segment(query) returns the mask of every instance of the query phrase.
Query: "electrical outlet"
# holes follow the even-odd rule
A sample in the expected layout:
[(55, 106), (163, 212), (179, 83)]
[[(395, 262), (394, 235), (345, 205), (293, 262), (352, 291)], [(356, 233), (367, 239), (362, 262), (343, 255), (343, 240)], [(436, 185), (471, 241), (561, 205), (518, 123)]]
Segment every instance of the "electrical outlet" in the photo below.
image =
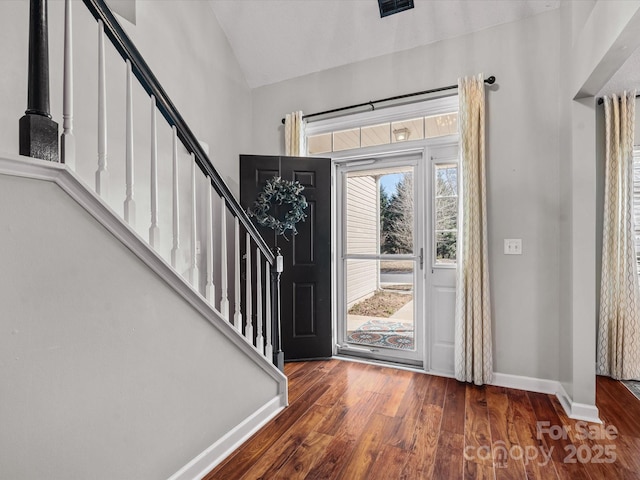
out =
[(504, 239), (504, 255), (522, 255), (522, 239)]

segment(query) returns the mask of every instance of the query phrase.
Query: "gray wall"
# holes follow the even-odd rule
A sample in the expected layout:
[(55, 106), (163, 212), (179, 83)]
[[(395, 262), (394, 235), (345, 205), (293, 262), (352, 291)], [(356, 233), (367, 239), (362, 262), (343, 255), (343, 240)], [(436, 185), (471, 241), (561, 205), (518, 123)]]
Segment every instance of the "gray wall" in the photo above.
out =
[(4, 479), (150, 479), (167, 478), (278, 394), (277, 382), (242, 353), (199, 313), (53, 183), (0, 175), (0, 204), (23, 207), (0, 209), (0, 302), (2, 309), (0, 321), (0, 477)]
[[(559, 379), (559, 163), (559, 70), (560, 12), (547, 13), (473, 34), (259, 88), (253, 91), (254, 117), (254, 152), (264, 154), (280, 154), (283, 150), (280, 120), (285, 112), (301, 109), (309, 113), (349, 104), (451, 84), (460, 76), (481, 72), (498, 77), (497, 85), (487, 93), (487, 123), (489, 246), (494, 326), (495, 370), (504, 373), (551, 379)], [(523, 256), (503, 256), (503, 238), (523, 238)]]

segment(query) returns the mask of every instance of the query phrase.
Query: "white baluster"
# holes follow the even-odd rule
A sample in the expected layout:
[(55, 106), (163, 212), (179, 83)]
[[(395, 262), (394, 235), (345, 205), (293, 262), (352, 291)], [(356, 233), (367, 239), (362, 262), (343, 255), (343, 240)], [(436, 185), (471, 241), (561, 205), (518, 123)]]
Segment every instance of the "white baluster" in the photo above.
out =
[(262, 301), (262, 277), (261, 264), (262, 262), (260, 249), (256, 247), (256, 347), (261, 354), (264, 354), (263, 320)]
[(189, 281), (195, 289), (199, 291), (199, 271), (197, 263), (197, 247), (198, 243), (197, 236), (197, 208), (196, 199), (197, 195), (196, 188), (196, 171), (197, 167), (194, 153), (191, 153), (191, 192), (192, 196), (191, 209), (191, 257), (189, 273)]
[(213, 281), (213, 267), (214, 263), (213, 254), (214, 254), (213, 247), (213, 188), (208, 177), (207, 178), (207, 200), (206, 217), (207, 215), (206, 230), (207, 256), (206, 273), (206, 278), (205, 295), (210, 304), (214, 305), (215, 293), (215, 287)]
[(265, 357), (271, 362), (273, 358), (273, 349), (271, 337), (272, 337), (271, 302), (271, 275), (270, 264), (266, 261), (265, 268), (265, 328), (266, 332), (265, 347)]
[(157, 154), (157, 135), (156, 112), (156, 101), (155, 96), (151, 95), (151, 155), (150, 178), (151, 183), (150, 187), (151, 197), (151, 225), (149, 231), (149, 242), (151, 246), (157, 249), (160, 243), (160, 232), (158, 224), (158, 186), (157, 163), (158, 159)]
[(64, 64), (63, 95), (63, 132), (61, 138), (61, 151), (62, 161), (71, 168), (75, 169), (76, 146), (73, 131), (73, 57), (72, 24), (72, 7), (71, 0), (65, 0)]
[(107, 123), (106, 100), (106, 79), (105, 58), (104, 35), (104, 28), (102, 20), (98, 20), (98, 169), (96, 172), (96, 191), (102, 198), (107, 198), (108, 194), (107, 148)]
[(234, 217), (235, 221), (235, 233), (234, 237), (235, 247), (235, 254), (234, 269), (235, 267), (234, 284), (235, 309), (234, 318), (234, 325), (239, 332), (242, 333), (241, 294), (240, 269), (241, 258), (240, 253), (240, 232), (239, 221), (237, 217)]
[(229, 322), (229, 313), (227, 265), (228, 260), (227, 253), (227, 236), (226, 219), (227, 215), (226, 208), (226, 203), (223, 197), (221, 200), (221, 292), (220, 311), (223, 317)]
[(126, 120), (125, 124), (126, 140), (126, 155), (125, 159), (126, 179), (126, 197), (124, 203), (124, 217), (126, 222), (135, 227), (135, 212), (134, 189), (134, 155), (133, 132), (133, 103), (132, 80), (132, 72), (130, 60), (126, 60)]
[(245, 293), (246, 297), (245, 300), (245, 337), (249, 343), (253, 344), (252, 306), (252, 296), (251, 273), (251, 248), (250, 237), (248, 233), (246, 233), (246, 249), (245, 258), (246, 262), (245, 264), (246, 274)]
[(172, 126), (173, 145), (172, 162), (173, 167), (172, 186), (172, 200), (173, 210), (172, 214), (173, 232), (173, 246), (171, 252), (171, 264), (174, 269), (177, 269), (180, 247), (179, 234), (180, 236), (179, 223), (179, 185), (178, 162), (178, 139), (176, 126)]

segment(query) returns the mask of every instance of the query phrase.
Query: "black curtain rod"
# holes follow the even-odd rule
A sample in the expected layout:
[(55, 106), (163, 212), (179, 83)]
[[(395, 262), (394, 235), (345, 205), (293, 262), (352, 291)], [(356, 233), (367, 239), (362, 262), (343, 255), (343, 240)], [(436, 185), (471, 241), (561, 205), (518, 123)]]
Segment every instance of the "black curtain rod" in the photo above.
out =
[[(458, 88), (458, 84), (428, 90), (407, 94), (371, 101), (364, 103), (352, 105), (316, 113), (305, 115), (301, 118), (304, 120), (312, 117), (330, 114), (361, 107), (370, 106), (371, 110), (375, 110), (374, 104), (403, 99), (411, 97), (444, 91)], [(488, 84), (494, 84), (496, 80), (496, 76), (491, 76), (483, 81)], [(285, 122), (284, 117), (281, 121), (283, 125)]]
[[(604, 102), (604, 98), (602, 97), (598, 99), (597, 103), (598, 105), (602, 105)], [(636, 98), (639, 98), (640, 96), (640, 94), (638, 94), (637, 93)]]

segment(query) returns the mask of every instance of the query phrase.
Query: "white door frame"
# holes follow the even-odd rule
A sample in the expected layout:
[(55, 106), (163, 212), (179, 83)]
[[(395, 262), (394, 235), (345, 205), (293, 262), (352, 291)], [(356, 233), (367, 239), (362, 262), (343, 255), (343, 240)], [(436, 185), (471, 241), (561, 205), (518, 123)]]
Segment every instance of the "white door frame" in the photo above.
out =
[[(423, 291), (422, 295), (423, 301), (424, 326), (422, 338), (423, 351), (422, 370), (447, 376), (453, 376), (453, 344), (449, 338), (443, 342), (440, 326), (436, 324), (435, 317), (442, 306), (438, 295), (455, 293), (451, 286), (443, 287), (440, 281), (443, 275), (455, 276), (455, 265), (447, 266), (435, 264), (435, 246), (433, 240), (434, 205), (433, 198), (435, 165), (442, 163), (458, 162), (459, 138), (455, 135), (411, 142), (411, 144), (392, 144), (349, 151), (332, 153), (332, 204), (336, 206), (332, 213), (332, 224), (333, 238), (332, 242), (333, 306), (334, 355), (338, 355), (338, 329), (339, 299), (344, 289), (343, 281), (338, 277), (339, 265), (342, 260), (339, 256), (338, 243), (341, 239), (338, 210), (338, 167), (345, 162), (371, 159), (373, 157), (405, 157), (413, 155), (421, 157), (423, 181), (423, 191), (422, 202), (428, 206), (423, 212), (422, 227), (424, 250)], [(453, 331), (453, 319), (451, 311), (449, 315), (449, 328)]]
[[(458, 134), (440, 137), (402, 142), (338, 152), (323, 153), (316, 156), (332, 157), (332, 204), (337, 206), (337, 169), (339, 164), (347, 160), (367, 159), (373, 156), (400, 155), (415, 153), (420, 153), (422, 157), (424, 180), (424, 198), (428, 207), (425, 211), (423, 233), (425, 253), (425, 273), (423, 294), (425, 322), (423, 343), (424, 347), (423, 369), (428, 372), (453, 376), (453, 345), (444, 345), (449, 339), (442, 343), (440, 333), (434, 325), (433, 318), (437, 313), (433, 304), (438, 292), (434, 292), (434, 287), (438, 287), (438, 271), (455, 274), (455, 266), (435, 265), (433, 237), (433, 179), (434, 163), (438, 162), (440, 150), (454, 146), (457, 150), (459, 143)], [(306, 135), (309, 136), (380, 123), (404, 120), (415, 117), (450, 113), (457, 110), (458, 100), (456, 95), (414, 103), (311, 122), (306, 127)], [(334, 334), (334, 355), (337, 354), (338, 279), (337, 268), (339, 261), (337, 249), (338, 233), (337, 208), (332, 210), (332, 229), (333, 233), (331, 258), (332, 264), (332, 282), (333, 286), (332, 303), (333, 316), (332, 327)], [(447, 358), (432, 358), (434, 347), (441, 347), (442, 355)], [(452, 353), (444, 353), (449, 347)], [(451, 332), (447, 332), (446, 337), (450, 337)]]

